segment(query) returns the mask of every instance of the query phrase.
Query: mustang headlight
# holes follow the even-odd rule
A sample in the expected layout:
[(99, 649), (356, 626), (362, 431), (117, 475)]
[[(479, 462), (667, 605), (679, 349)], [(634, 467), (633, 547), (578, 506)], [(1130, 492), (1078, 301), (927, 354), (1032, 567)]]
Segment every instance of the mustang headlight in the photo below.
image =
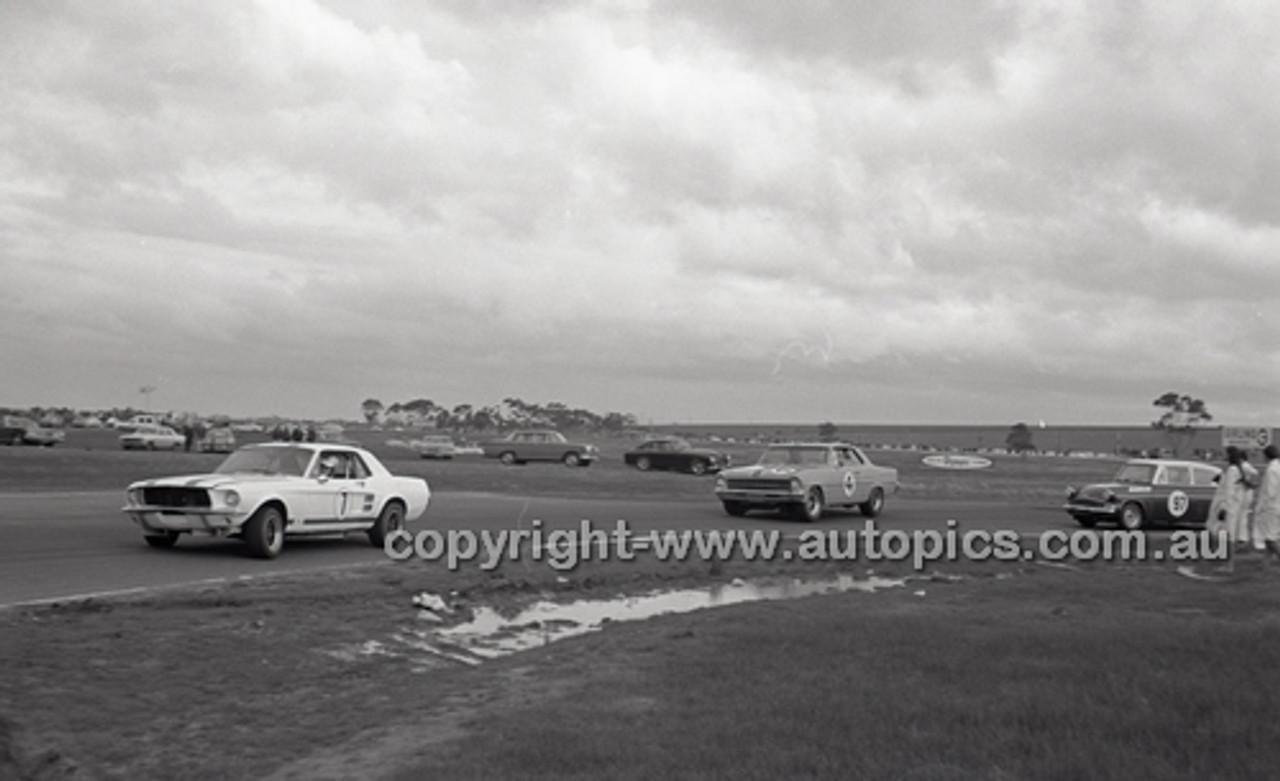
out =
[(792, 493), (801, 493), (804, 487), (803, 482), (799, 477), (792, 477), (790, 480), (790, 485)]
[(715, 482), (715, 491), (722, 491), (727, 490), (727, 483), (726, 479), (722, 476), (718, 475)]
[(139, 505), (143, 504), (143, 493), (141, 489), (134, 488), (127, 491), (127, 502), (131, 505)]
[(224, 502), (229, 507), (236, 507), (240, 504), (241, 498), (238, 492), (231, 490), (225, 492)]

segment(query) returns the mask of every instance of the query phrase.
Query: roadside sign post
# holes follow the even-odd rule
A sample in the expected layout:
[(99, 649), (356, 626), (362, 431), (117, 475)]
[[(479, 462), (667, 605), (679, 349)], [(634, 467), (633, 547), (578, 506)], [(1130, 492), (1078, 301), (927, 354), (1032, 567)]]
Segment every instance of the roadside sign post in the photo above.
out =
[(1261, 450), (1273, 442), (1271, 429), (1264, 427), (1243, 427), (1223, 426), (1222, 431), (1222, 444), (1224, 448), (1232, 446), (1247, 450)]

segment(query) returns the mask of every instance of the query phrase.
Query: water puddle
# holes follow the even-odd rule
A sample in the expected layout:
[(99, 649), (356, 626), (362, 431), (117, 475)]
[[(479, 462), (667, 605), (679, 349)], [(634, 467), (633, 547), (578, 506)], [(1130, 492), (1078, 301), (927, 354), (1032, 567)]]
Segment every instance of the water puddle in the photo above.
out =
[[(613, 622), (642, 620), (658, 616), (757, 601), (787, 600), (816, 595), (852, 592), (870, 592), (905, 586), (906, 580), (875, 577), (860, 578), (845, 575), (820, 581), (797, 580), (756, 582), (739, 581), (707, 587), (653, 592), (647, 594), (569, 602), (539, 601), (506, 615), (489, 606), (474, 607), (468, 620), (450, 625), (410, 627), (392, 636), (389, 643), (374, 641), (330, 652), (334, 657), (346, 660), (374, 656), (406, 656), (413, 660), (417, 669), (430, 669), (449, 662), (477, 665), (491, 659), (597, 631)], [(420, 623), (447, 621), (450, 612), (440, 599), (421, 594), (415, 601), (419, 608)]]

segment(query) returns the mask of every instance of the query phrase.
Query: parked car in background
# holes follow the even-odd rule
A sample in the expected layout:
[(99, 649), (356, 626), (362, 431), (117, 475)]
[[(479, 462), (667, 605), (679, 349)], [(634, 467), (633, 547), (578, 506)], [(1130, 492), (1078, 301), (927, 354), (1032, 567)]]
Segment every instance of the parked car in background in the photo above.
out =
[(65, 440), (65, 432), (58, 429), (44, 427), (33, 419), (20, 416), (9, 415), (0, 420), (0, 440), (10, 445), (33, 445), (51, 447)]
[(214, 426), (207, 431), (199, 444), (201, 452), (226, 453), (233, 452), (236, 448), (237, 443), (234, 431), (228, 426)]
[(116, 428), (126, 431), (133, 430), (143, 426), (154, 426), (163, 425), (162, 421), (154, 415), (148, 414), (138, 414), (126, 420), (117, 422)]
[(409, 446), (418, 453), (421, 458), (428, 459), (452, 459), (456, 454), (457, 449), (451, 437), (447, 435), (427, 435), (409, 442)]
[(840, 443), (783, 443), (769, 445), (755, 465), (723, 470), (717, 478), (715, 491), (728, 515), (741, 516), (753, 509), (788, 510), (803, 520), (817, 521), (829, 507), (858, 507), (866, 517), (876, 517), (881, 513), (887, 496), (897, 492), (900, 483), (896, 469), (875, 465), (862, 450), (852, 445)]
[(683, 438), (673, 437), (656, 437), (645, 441), (624, 454), (624, 462), (642, 471), (657, 470), (672, 470), (688, 472), (697, 475), (718, 471), (729, 466), (731, 458), (728, 454), (710, 449), (694, 447)]
[(167, 426), (155, 424), (144, 424), (138, 426), (131, 431), (119, 436), (122, 447), (127, 450), (137, 449), (154, 450), (175, 450), (184, 448), (185, 440), (184, 435)]
[(1204, 525), (1222, 470), (1214, 465), (1192, 461), (1160, 459), (1132, 459), (1123, 464), (1110, 481), (1086, 485), (1080, 488), (1068, 487), (1065, 509), (1081, 526), (1092, 528), (1099, 522), (1113, 522), (1128, 530), (1137, 530), (1156, 524), (1166, 525), (1181, 524)]
[(9, 417), (0, 418), (0, 443), (12, 446), (22, 445), (25, 429), (21, 426), (10, 424)]
[(335, 443), (275, 442), (243, 446), (228, 456), (211, 474), (135, 481), (127, 488), (123, 511), (141, 528), (147, 544), (159, 548), (171, 548), (183, 533), (243, 539), (253, 556), (271, 559), (280, 553), (286, 536), (365, 532), (373, 546), (382, 548), (390, 534), (423, 515), (431, 498), (428, 484), (422, 478), (393, 476), (375, 456), (364, 449)]
[(532, 461), (559, 461), (568, 466), (588, 466), (599, 456), (596, 445), (571, 441), (558, 431), (550, 430), (517, 430), (499, 440), (481, 443), (484, 457), (499, 459), (504, 465), (520, 464)]

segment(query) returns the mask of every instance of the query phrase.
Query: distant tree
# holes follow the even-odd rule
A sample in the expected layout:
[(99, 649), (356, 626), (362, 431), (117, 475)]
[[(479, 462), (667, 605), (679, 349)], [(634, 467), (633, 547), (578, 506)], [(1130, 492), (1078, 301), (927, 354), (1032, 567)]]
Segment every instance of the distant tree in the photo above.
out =
[(601, 427), (606, 430), (612, 432), (620, 432), (637, 426), (638, 422), (635, 416), (629, 413), (610, 412), (605, 415), (601, 421)]
[(1022, 453), (1034, 451), (1037, 449), (1033, 441), (1032, 433), (1029, 427), (1024, 423), (1020, 422), (1013, 425), (1006, 437), (1006, 446), (1011, 452), (1018, 453)]
[(377, 399), (373, 398), (369, 398), (363, 402), (361, 407), (363, 415), (368, 423), (372, 424), (377, 422), (384, 409), (383, 403)]
[(823, 441), (832, 441), (836, 439), (838, 432), (838, 427), (833, 423), (828, 421), (818, 425), (818, 432), (819, 438)]
[(1152, 423), (1152, 427), (1164, 431), (1174, 455), (1179, 456), (1190, 446), (1195, 437), (1198, 427), (1213, 419), (1203, 400), (1171, 391), (1165, 393), (1153, 401), (1153, 405), (1164, 410), (1160, 417)]

